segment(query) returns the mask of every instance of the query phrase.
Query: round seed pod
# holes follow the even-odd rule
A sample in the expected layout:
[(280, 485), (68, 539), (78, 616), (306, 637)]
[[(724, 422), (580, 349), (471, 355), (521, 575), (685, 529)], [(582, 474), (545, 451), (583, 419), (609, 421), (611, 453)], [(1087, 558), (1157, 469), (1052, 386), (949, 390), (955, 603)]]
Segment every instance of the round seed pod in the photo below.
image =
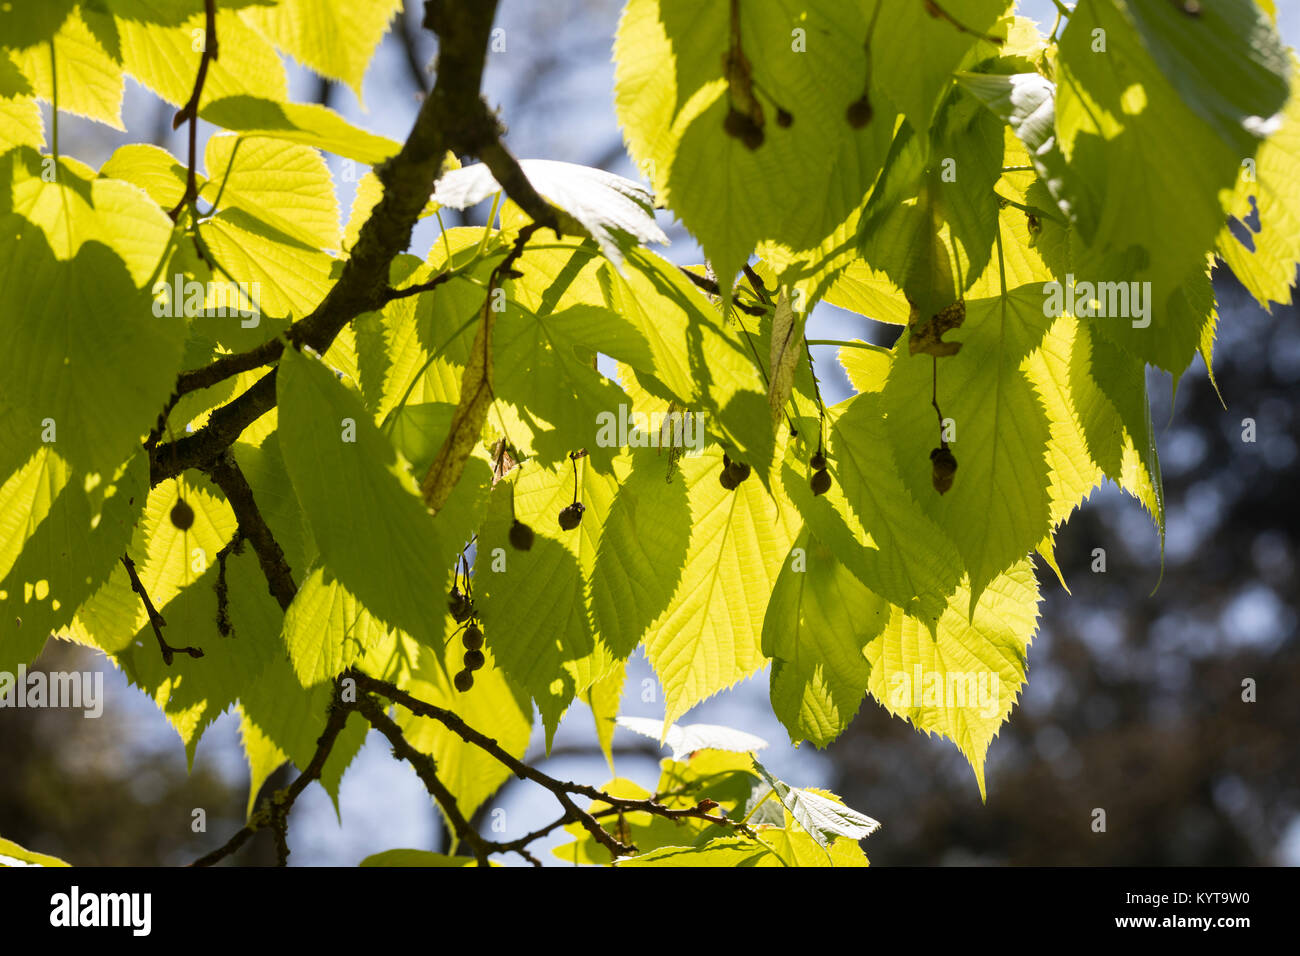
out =
[(482, 648), (484, 641), (483, 633), (480, 628), (475, 625), (471, 625), (462, 633), (462, 642), (464, 647), (470, 651), (477, 651)]
[(566, 531), (576, 529), (581, 522), (585, 510), (585, 506), (580, 502), (575, 502), (561, 510), (559, 514), (558, 519), (561, 528)]
[(869, 124), (875, 114), (866, 92), (862, 96), (849, 105), (846, 111), (846, 118), (850, 125), (857, 129), (863, 128)]
[(945, 494), (952, 486), (957, 468), (957, 461), (946, 445), (931, 450), (930, 457), (932, 464), (932, 482), (934, 487), (939, 494)]

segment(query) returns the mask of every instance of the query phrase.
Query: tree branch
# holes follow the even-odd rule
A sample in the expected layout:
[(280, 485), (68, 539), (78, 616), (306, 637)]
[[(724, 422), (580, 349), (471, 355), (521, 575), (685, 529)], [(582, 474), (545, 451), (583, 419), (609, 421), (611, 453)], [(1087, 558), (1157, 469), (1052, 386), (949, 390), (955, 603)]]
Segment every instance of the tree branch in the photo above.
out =
[(237, 519), (238, 527), (237, 534), (252, 544), (271, 594), (286, 612), (298, 591), (282, 550), (258, 508), (251, 488), (232, 454), (227, 449), (206, 470), (216, 485), (222, 490)]
[[(357, 683), (359, 689), (382, 696), (406, 708), (415, 715), (435, 719), (466, 741), (487, 752), (521, 779), (528, 779), (550, 791), (566, 812), (563, 822), (578, 821), (615, 857), (634, 852), (634, 848), (620, 842), (600, 826), (593, 815), (577, 807), (570, 798), (571, 794), (584, 796), (624, 812), (641, 811), (673, 820), (692, 818), (734, 828), (748, 835), (753, 835), (747, 827), (724, 816), (710, 812), (717, 806), (711, 801), (702, 801), (695, 806), (674, 809), (665, 806), (654, 799), (634, 799), (617, 797), (588, 785), (558, 780), (524, 763), (507, 752), (495, 741), (470, 726), (454, 712), (423, 701), (389, 683), (354, 670), (348, 673)], [(497, 849), (517, 849), (512, 843), (495, 845)]]
[(571, 792), (602, 799), (606, 796), (594, 788), (559, 781), (523, 763), (503, 749), (497, 742), (471, 727), (453, 712), (424, 702), (388, 683), (354, 670), (348, 673), (357, 681), (358, 687), (368, 692), (379, 694), (405, 707), (414, 714), (438, 720), (466, 741), (484, 750), (519, 777), (529, 779), (551, 791), (571, 819), (581, 822), (592, 835), (616, 857), (633, 852), (633, 848), (617, 841), (589, 814), (579, 808), (570, 797)]
[(435, 763), (432, 757), (414, 748), (405, 738), (400, 728), (378, 705), (373, 698), (363, 694), (358, 701), (359, 712), (390, 741), (394, 756), (410, 763), (430, 794), (441, 806), (458, 838), (470, 846), (480, 866), (489, 866), (488, 857), (491, 850), (488, 844), (464, 817), (454, 796), (437, 776)]
[(319, 778), (335, 743), (355, 705), (345, 703), (341, 697), (341, 680), (336, 682), (329, 706), (327, 723), (317, 742), (317, 747), (310, 762), (288, 788), (278, 792), (263, 801), (246, 826), (237, 831), (224, 845), (192, 863), (196, 867), (211, 866), (235, 852), (260, 829), (270, 826), (277, 828), (277, 850), (282, 866), (287, 856), (287, 845), (282, 834), (291, 806), (311, 782)]
[[(499, 140), (501, 128), (479, 93), (496, 0), (470, 4), (428, 3), (424, 23), (439, 32), (440, 41), (436, 84), (422, 104), (411, 132), (399, 152), (375, 168), (384, 192), (363, 227), (336, 283), (313, 311), (280, 336), (249, 351), (223, 357), (205, 367), (181, 374), (172, 399), (246, 371), (277, 361), (286, 346), (308, 346), (323, 355), (350, 320), (385, 305), (391, 262), (409, 246), (411, 233), (442, 170), (448, 151), (479, 154), (512, 198), (541, 224), (559, 231), (557, 212), (540, 198)], [(152, 484), (194, 467), (203, 467), (237, 439), (245, 428), (276, 404), (273, 370), (237, 399), (213, 413), (206, 425), (193, 434), (164, 445), (150, 445)]]

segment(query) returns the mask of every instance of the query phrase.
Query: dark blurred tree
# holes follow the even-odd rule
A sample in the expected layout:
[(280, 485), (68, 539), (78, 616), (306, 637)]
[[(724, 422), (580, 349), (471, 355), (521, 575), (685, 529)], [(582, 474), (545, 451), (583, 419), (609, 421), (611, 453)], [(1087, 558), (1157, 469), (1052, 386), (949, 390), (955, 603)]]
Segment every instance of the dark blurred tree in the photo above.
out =
[[(229, 833), (241, 826), (247, 783), (225, 779), (210, 762), (197, 761), (193, 773), (187, 776), (179, 740), (160, 724), (152, 740), (163, 745), (143, 748), (132, 729), (130, 709), (120, 706), (120, 689), (106, 676), (104, 713), (89, 720), (77, 709), (4, 709), (0, 746), (0, 836), (79, 865), (96, 866), (176, 865), (188, 863), (210, 849), (212, 836), (193, 832), (193, 809), (203, 808), (209, 834)], [(78, 672), (94, 668), (103, 661), (76, 645), (52, 640), (31, 670)], [(254, 839), (236, 860), (245, 864), (274, 863), (274, 852), (269, 839)], [(274, 776), (269, 786), (282, 786), (285, 782)]]

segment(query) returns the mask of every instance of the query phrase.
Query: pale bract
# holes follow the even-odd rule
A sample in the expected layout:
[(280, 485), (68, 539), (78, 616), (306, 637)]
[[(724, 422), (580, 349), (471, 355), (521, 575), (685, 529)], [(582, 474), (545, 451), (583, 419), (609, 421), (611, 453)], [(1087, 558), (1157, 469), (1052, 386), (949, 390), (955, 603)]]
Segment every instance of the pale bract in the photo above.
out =
[[(662, 744), (672, 749), (672, 759), (677, 762), (695, 751), (710, 749), (737, 752), (752, 752), (764, 749), (768, 746), (768, 742), (754, 735), (721, 725), (701, 724), (680, 725), (672, 724), (662, 736)], [(616, 721), (619, 726), (644, 736), (657, 740), (661, 739), (662, 722), (656, 719), (619, 716)]]
[[(635, 244), (658, 243), (666, 245), (670, 242), (653, 217), (654, 200), (652, 194), (640, 184), (614, 174), (582, 165), (550, 160), (522, 160), (519, 165), (534, 188), (584, 228), (597, 243), (603, 254), (621, 268), (623, 260), (622, 250), (630, 238)], [(439, 205), (462, 209), (475, 205), (502, 189), (486, 165), (479, 163), (453, 170), (441, 177), (435, 185), (432, 200)]]

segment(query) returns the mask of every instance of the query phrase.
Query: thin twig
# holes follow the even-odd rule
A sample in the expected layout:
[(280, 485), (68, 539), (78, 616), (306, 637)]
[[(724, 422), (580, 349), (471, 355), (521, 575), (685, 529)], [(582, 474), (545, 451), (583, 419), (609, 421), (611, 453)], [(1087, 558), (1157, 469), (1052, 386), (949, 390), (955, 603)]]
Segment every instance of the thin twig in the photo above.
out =
[(229, 602), (227, 568), (227, 561), (231, 554), (242, 554), (244, 539), (242, 528), (238, 528), (230, 541), (217, 553), (216, 560), (218, 570), (215, 591), (217, 602), (217, 611), (216, 624), (218, 632), (222, 637), (229, 637), (234, 633), (229, 614)]
[(726, 817), (710, 812), (714, 806), (709, 800), (695, 806), (675, 809), (667, 807), (652, 799), (631, 799), (614, 796), (588, 785), (558, 780), (524, 763), (507, 752), (494, 740), (471, 727), (454, 712), (423, 701), (389, 683), (355, 671), (348, 672), (356, 681), (359, 689), (382, 696), (404, 707), (415, 715), (435, 719), (467, 742), (482, 749), (508, 768), (517, 777), (530, 780), (550, 791), (570, 816), (569, 820), (579, 822), (616, 857), (631, 852), (632, 848), (620, 843), (601, 827), (590, 812), (579, 810), (568, 795), (580, 795), (626, 811), (642, 811), (669, 819), (692, 818), (745, 830)]
[(165, 620), (152, 602), (138, 575), (134, 562), (128, 554), (123, 554), (121, 561), (127, 572), (133, 589), (141, 598), (159, 645), (165, 665), (171, 666), (174, 653), (184, 653), (195, 659), (204, 657), (202, 649), (195, 647), (174, 647), (168, 644), (163, 636), (162, 629), (166, 624)]
[(473, 852), (479, 866), (489, 866), (488, 858), (490, 849), (487, 843), (464, 817), (454, 796), (437, 776), (436, 766), (432, 757), (416, 749), (405, 739), (399, 726), (378, 706), (373, 698), (363, 694), (358, 701), (358, 710), (391, 744), (394, 756), (410, 763), (430, 794), (438, 803), (447, 817), (458, 839), (468, 844)]
[(762, 280), (747, 262), (743, 267), (744, 274), (749, 281), (754, 292), (764, 306), (770, 304), (770, 300), (768, 292)]
[(182, 210), (197, 199), (198, 191), (196, 181), (198, 109), (210, 62), (218, 58), (218, 45), (216, 29), (216, 0), (204, 0), (205, 12), (205, 24), (204, 43), (196, 78), (190, 98), (176, 114), (173, 120), (173, 130), (188, 121), (188, 143), (189, 155), (186, 190), (181, 199), (169, 214), (173, 222), (177, 221)]
[(922, 0), (927, 12), (932, 17), (946, 21), (960, 32), (979, 38), (998, 46), (1002, 46), (1005, 42), (1002, 38), (982, 33), (967, 26), (958, 20), (935, 0)]
[(410, 27), (404, 7), (397, 13), (394, 24), (394, 35), (402, 48), (408, 73), (421, 98), (429, 94), (431, 83), (428, 71), (420, 62), (415, 36)]
[[(680, 271), (696, 286), (703, 291), (714, 296), (721, 296), (721, 291), (717, 281), (699, 275), (684, 267), (679, 267)], [(754, 316), (763, 316), (767, 314), (767, 309), (761, 306), (752, 306), (733, 300), (732, 305), (744, 313)]]

